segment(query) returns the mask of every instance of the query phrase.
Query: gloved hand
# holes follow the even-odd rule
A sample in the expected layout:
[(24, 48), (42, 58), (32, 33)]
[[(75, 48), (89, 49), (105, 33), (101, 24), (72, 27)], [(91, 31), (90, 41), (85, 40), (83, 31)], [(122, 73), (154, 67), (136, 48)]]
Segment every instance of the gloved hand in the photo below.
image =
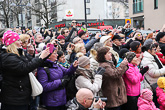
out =
[(101, 67), (99, 67), (96, 73), (96, 74), (103, 75), (105, 71), (105, 68)]
[(142, 68), (144, 67), (140, 68), (140, 72), (142, 75), (143, 76), (149, 69), (149, 67), (147, 65), (146, 67)]
[(63, 79), (61, 79), (62, 86), (65, 87), (68, 83), (70, 81), (70, 77), (68, 76), (64, 76)]

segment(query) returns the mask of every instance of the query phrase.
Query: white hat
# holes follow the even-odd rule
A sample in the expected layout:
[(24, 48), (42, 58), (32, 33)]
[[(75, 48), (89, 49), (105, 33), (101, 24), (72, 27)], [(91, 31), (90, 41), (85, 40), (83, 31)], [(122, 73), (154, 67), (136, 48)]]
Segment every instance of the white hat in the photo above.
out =
[(112, 37), (110, 36), (102, 36), (100, 39), (100, 43), (101, 43), (105, 44), (103, 43), (108, 39)]

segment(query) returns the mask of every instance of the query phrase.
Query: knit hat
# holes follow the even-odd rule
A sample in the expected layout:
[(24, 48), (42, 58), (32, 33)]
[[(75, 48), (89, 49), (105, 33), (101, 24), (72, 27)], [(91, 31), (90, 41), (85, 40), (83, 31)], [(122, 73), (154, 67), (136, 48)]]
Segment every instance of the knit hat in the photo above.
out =
[(85, 31), (80, 29), (78, 32), (78, 36), (80, 37), (87, 32), (85, 32)]
[(127, 52), (126, 55), (126, 57), (129, 63), (131, 62), (136, 55), (134, 52)]
[(141, 92), (140, 98), (141, 97), (146, 100), (148, 101), (152, 101), (152, 96), (153, 94), (151, 90), (149, 89), (143, 89)]
[(94, 44), (94, 48), (93, 49), (97, 51), (99, 48), (103, 47), (103, 43), (100, 43), (98, 42)]
[(2, 39), (3, 43), (7, 46), (13, 43), (19, 39), (20, 39), (19, 35), (17, 33), (10, 31), (8, 31), (4, 33)]
[(142, 44), (138, 41), (134, 41), (130, 43), (130, 47), (132, 51), (136, 52), (136, 51), (141, 45)]
[(105, 44), (103, 43), (108, 39), (112, 37), (110, 36), (102, 36), (100, 39), (100, 43), (101, 43)]
[(165, 36), (165, 32), (159, 32), (156, 37), (156, 41), (158, 41), (159, 42), (162, 37)]
[(56, 38), (59, 39), (64, 39), (66, 38), (62, 35), (60, 35)]
[(83, 56), (79, 58), (78, 61), (79, 62), (78, 65), (79, 66), (83, 68), (84, 67), (89, 64), (90, 64), (90, 60), (89, 57), (85, 56)]
[(153, 40), (152, 39), (148, 39), (144, 42), (143, 46), (144, 46), (148, 45), (153, 44)]
[(161, 88), (165, 89), (165, 77), (159, 77), (157, 81), (157, 84), (159, 88)]
[(126, 55), (124, 54), (130, 51), (126, 48), (122, 48), (119, 52), (119, 57), (123, 59), (124, 59)]

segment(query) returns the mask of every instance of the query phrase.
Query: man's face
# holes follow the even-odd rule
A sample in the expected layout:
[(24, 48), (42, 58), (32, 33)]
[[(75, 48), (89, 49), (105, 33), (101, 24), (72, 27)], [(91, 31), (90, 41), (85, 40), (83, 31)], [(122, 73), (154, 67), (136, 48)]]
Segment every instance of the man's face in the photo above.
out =
[(82, 39), (86, 40), (87, 38), (87, 34), (86, 33), (82, 35), (81, 38)]
[(67, 37), (69, 34), (70, 33), (68, 29), (64, 30), (64, 35), (63, 33), (64, 37)]
[(121, 46), (122, 45), (121, 40), (122, 39), (115, 39), (114, 41), (113, 39), (113, 43), (117, 45), (115, 46)]
[(41, 43), (43, 42), (43, 38), (42, 35), (37, 35), (36, 40), (36, 42)]
[(76, 41), (78, 41), (74, 44), (80, 43), (83, 43), (83, 40), (81, 38), (77, 38)]

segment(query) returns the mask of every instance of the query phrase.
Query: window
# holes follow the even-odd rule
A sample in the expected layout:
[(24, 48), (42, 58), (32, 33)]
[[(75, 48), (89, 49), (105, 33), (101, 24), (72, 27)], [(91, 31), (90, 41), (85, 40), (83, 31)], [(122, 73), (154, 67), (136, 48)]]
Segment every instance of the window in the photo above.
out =
[(86, 3), (90, 3), (90, 0), (86, 0)]
[(154, 9), (158, 9), (158, 0), (154, 0)]
[(89, 15), (90, 15), (90, 8), (86, 8), (86, 14)]
[(143, 12), (143, 0), (133, 0), (133, 12), (134, 14), (137, 13)]

